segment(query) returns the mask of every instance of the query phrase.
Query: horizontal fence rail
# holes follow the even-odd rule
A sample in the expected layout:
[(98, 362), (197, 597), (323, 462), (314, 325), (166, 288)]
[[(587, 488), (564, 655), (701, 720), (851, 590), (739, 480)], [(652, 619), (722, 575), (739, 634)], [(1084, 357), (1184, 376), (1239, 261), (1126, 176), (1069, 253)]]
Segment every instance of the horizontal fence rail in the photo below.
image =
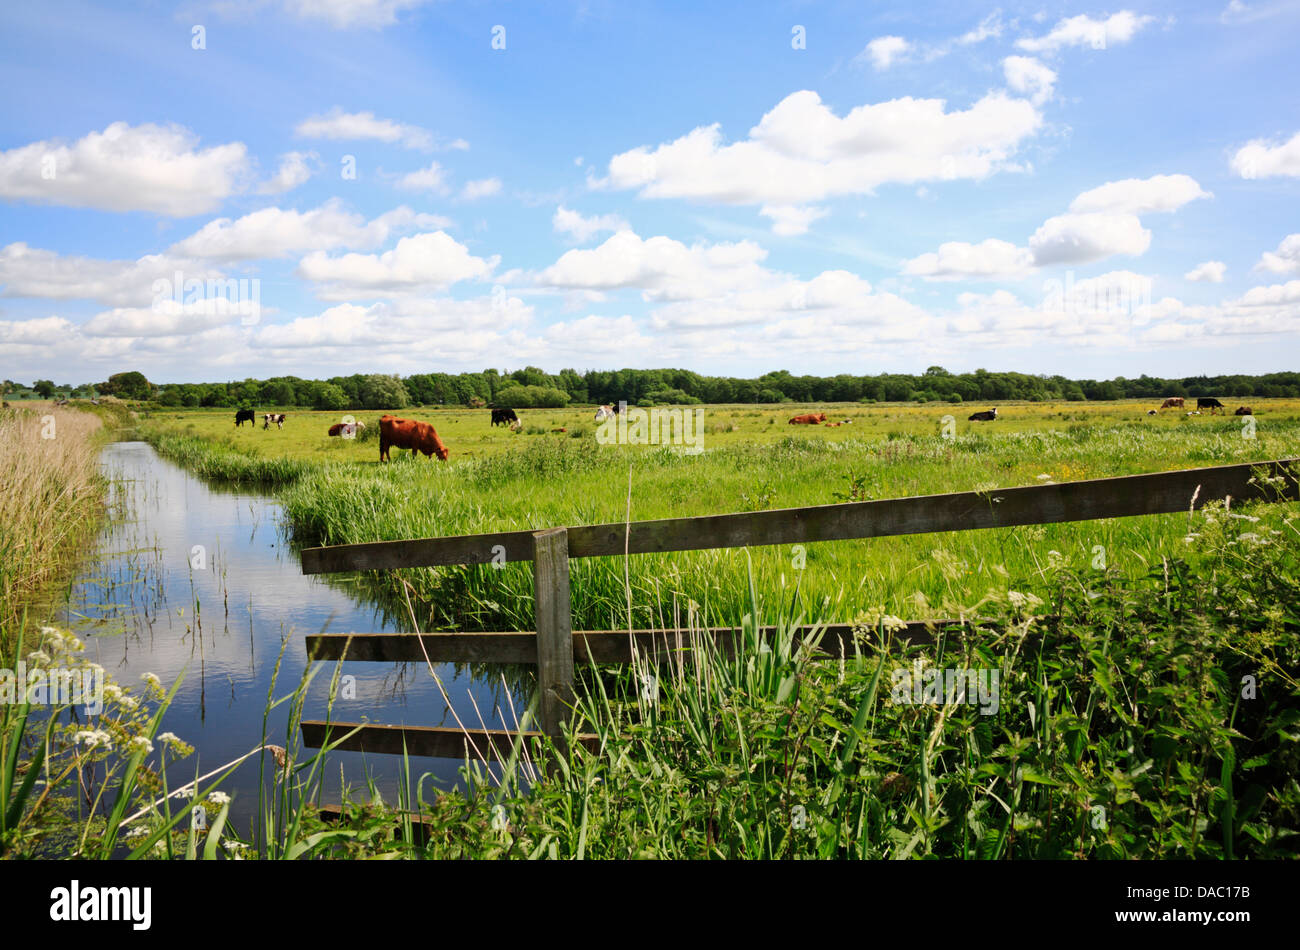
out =
[[(507, 761), (517, 739), (521, 737), (533, 753), (544, 737), (541, 732), (494, 729), (470, 729), (395, 725), (313, 720), (302, 720), (300, 724), (304, 746), (319, 748), (325, 747), (327, 735), (335, 750), (398, 755), (407, 754), (420, 756)], [(576, 741), (593, 752), (599, 750), (599, 738), (592, 734), (578, 734)]]
[[(306, 636), (308, 658), (315, 660), (393, 662), (439, 662), (461, 663), (490, 662), (533, 665), (537, 663), (537, 635), (531, 631), (508, 632), (430, 633), (341, 633)], [(630, 664), (634, 645), (639, 656), (669, 655), (690, 650), (692, 637), (709, 637), (721, 651), (732, 652), (744, 642), (745, 632), (737, 626), (692, 629), (572, 631), (574, 662), (587, 660), (600, 664)], [(797, 627), (792, 633), (797, 644), (820, 632), (819, 651), (831, 656), (853, 656), (855, 625), (846, 623)], [(988, 625), (952, 620), (936, 620), (927, 622), (915, 621), (889, 635), (893, 640), (924, 644), (932, 643), (946, 631), (956, 629), (992, 629)], [(775, 637), (778, 627), (764, 625), (758, 632), (767, 641)], [(875, 643), (876, 632), (868, 629), (868, 642)]]
[[(1229, 497), (1240, 500), (1299, 498), (1295, 460), (1273, 461), (1191, 469), (1063, 483), (754, 512), (573, 527), (568, 528), (568, 559), (630, 554), (827, 541), (1055, 523), (1179, 512), (1214, 501)], [(534, 530), (364, 543), (304, 549), (301, 568), (305, 574), (431, 566), (533, 560)], [(1257, 468), (1284, 479), (1284, 484), (1269, 489), (1251, 481)]]
[[(302, 721), (303, 744), (320, 749), (331, 735), (343, 751), (506, 760), (519, 737), (527, 746), (544, 748), (544, 738), (563, 752), (566, 717), (572, 706), (575, 663), (629, 663), (635, 652), (663, 660), (690, 648), (692, 636), (707, 635), (718, 649), (733, 652), (748, 636), (741, 628), (710, 628), (700, 631), (571, 631), (569, 563), (572, 558), (814, 542), (1055, 523), (1190, 511), (1216, 500), (1296, 500), (1300, 495), (1294, 460), (1279, 460), (1045, 485), (734, 514), (312, 548), (301, 552), (304, 574), (509, 561), (533, 561), (536, 632), (393, 634), (323, 634), (306, 638), (311, 660), (482, 662), (532, 664), (537, 667), (539, 732)], [(978, 622), (943, 620), (909, 623), (891, 639), (923, 643), (987, 626)], [(797, 629), (799, 640), (821, 633), (820, 652), (834, 656), (855, 653), (854, 624), (832, 624)], [(595, 735), (574, 736), (578, 745), (594, 750), (600, 745)], [(1253, 477), (1260, 471), (1273, 483), (1265, 486)], [(763, 627), (759, 635), (771, 638), (775, 628)]]

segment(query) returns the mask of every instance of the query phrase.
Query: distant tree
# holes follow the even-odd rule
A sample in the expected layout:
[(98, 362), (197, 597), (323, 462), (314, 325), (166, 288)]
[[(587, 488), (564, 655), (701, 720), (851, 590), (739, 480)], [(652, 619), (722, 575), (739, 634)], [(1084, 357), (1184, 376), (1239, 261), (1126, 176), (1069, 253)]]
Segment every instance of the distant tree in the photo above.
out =
[(361, 408), (368, 409), (399, 409), (407, 407), (411, 402), (409, 393), (399, 377), (390, 375), (372, 374), (362, 378), (357, 391)]
[(112, 375), (105, 383), (98, 384), (98, 388), (101, 394), (114, 396), (121, 399), (147, 400), (152, 397), (153, 387), (141, 372), (131, 371)]
[(50, 399), (54, 394), (56, 388), (53, 382), (49, 380), (36, 380), (33, 384), (32, 388), (35, 393), (43, 399)]
[(315, 384), (315, 390), (312, 396), (312, 407), (319, 411), (336, 411), (346, 409), (349, 404), (347, 395), (342, 388), (332, 383), (324, 382)]

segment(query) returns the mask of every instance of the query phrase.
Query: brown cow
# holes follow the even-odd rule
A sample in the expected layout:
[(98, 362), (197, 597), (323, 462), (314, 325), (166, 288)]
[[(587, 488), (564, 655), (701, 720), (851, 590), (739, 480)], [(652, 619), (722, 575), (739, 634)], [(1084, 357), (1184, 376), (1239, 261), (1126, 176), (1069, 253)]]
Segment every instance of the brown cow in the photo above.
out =
[(1184, 408), (1184, 397), (1167, 397), (1164, 401), (1159, 409), (1176, 408)]
[(1241, 406), (1236, 410), (1234, 414), (1240, 416), (1249, 416), (1253, 415), (1251, 407), (1245, 406)]
[(838, 422), (825, 422), (823, 426), (830, 427), (839, 427), (844, 423)]
[(365, 424), (361, 422), (353, 423), (337, 423), (329, 427), (328, 432), (328, 436), (333, 437), (344, 436), (348, 437), (349, 431), (353, 437), (360, 430), (365, 429)]
[(796, 424), (811, 425), (820, 424), (826, 421), (826, 415), (823, 411), (822, 413), (814, 413), (806, 414), (794, 417), (789, 420), (789, 424)]
[(391, 415), (385, 415), (379, 420), (380, 430), (380, 461), (388, 461), (390, 447), (405, 448), (421, 452), (428, 458), (435, 454), (443, 461), (447, 460), (449, 452), (438, 436), (433, 426), (425, 422), (398, 418)]

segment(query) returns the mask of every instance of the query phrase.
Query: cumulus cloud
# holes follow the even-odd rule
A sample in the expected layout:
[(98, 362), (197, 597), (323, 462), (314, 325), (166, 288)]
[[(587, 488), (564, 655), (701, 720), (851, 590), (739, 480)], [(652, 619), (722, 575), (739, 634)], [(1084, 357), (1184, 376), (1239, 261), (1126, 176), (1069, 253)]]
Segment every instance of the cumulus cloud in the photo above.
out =
[(902, 37), (889, 35), (876, 38), (869, 42), (861, 54), (860, 58), (868, 59), (877, 71), (887, 70), (892, 65), (906, 55), (910, 47), (908, 41)]
[(1271, 177), (1300, 177), (1300, 131), (1283, 144), (1277, 144), (1264, 139), (1253, 140), (1237, 150), (1230, 162), (1231, 170), (1242, 178), (1251, 179)]
[(629, 226), (625, 219), (614, 213), (586, 217), (575, 211), (559, 206), (552, 219), (553, 228), (556, 233), (567, 234), (579, 243), (584, 243), (600, 233), (627, 230)]
[(347, 211), (337, 198), (307, 212), (272, 207), (253, 212), (238, 219), (221, 218), (211, 221), (194, 234), (172, 246), (168, 252), (179, 256), (230, 261), (277, 258), (296, 253), (347, 248), (365, 249), (382, 245), (394, 234), (410, 230), (429, 230), (447, 227), (451, 223), (441, 216), (416, 212), (403, 205), (367, 222), (360, 214)]
[(215, 279), (222, 274), (205, 263), (172, 254), (146, 256), (134, 261), (97, 259), (80, 256), (65, 256), (49, 250), (32, 248), (20, 241), (0, 249), (0, 296), (70, 300), (89, 299), (111, 307), (145, 306), (154, 299), (154, 282), (161, 280), (173, 281), (178, 270), (186, 279)]
[(391, 302), (383, 301), (364, 306), (348, 302), (333, 306), (316, 315), (300, 317), (283, 324), (271, 324), (258, 328), (254, 340), (255, 346), (275, 349), (304, 349), (326, 347), (375, 347), (414, 346), (426, 348), (432, 334), (452, 332), (472, 327), (478, 332), (499, 332), (508, 328), (526, 325), (532, 317), (532, 308), (517, 297), (501, 295), (459, 300), (448, 298), (422, 298)]
[(295, 134), (301, 137), (337, 140), (373, 140), (419, 150), (444, 149), (466, 149), (469, 145), (461, 138), (448, 143), (438, 143), (431, 132), (420, 127), (377, 117), (371, 112), (348, 113), (337, 107), (328, 113), (303, 119), (295, 128)]
[(1111, 46), (1128, 43), (1141, 28), (1155, 19), (1151, 16), (1134, 14), (1130, 11), (1122, 11), (1103, 19), (1095, 19), (1087, 15), (1080, 15), (1060, 20), (1052, 30), (1044, 36), (1023, 38), (1017, 41), (1017, 47), (1030, 52), (1054, 52), (1066, 47), (1087, 46), (1096, 49), (1105, 49)]
[(1007, 84), (1014, 91), (1028, 96), (1035, 105), (1039, 105), (1051, 98), (1057, 78), (1056, 72), (1032, 57), (1010, 56), (1003, 59), (1002, 63)]
[(118, 121), (69, 145), (52, 139), (0, 152), (0, 197), (111, 211), (145, 211), (175, 217), (184, 217), (214, 210), (224, 199), (242, 189), (252, 174), (244, 143), (237, 142), (199, 149), (197, 136), (181, 126), (145, 124), (133, 127)]
[(496, 178), (486, 178), (488, 179), (473, 180), (466, 183), (462, 188), (461, 195), (462, 200), (475, 200), (479, 198), (493, 196), (499, 194), (503, 188), (500, 180)]
[(805, 90), (789, 95), (763, 117), (743, 141), (724, 145), (719, 125), (700, 127), (672, 142), (652, 148), (643, 146), (612, 157), (606, 178), (590, 181), (593, 187), (637, 189), (642, 197), (687, 198), (733, 204), (801, 206), (841, 195), (868, 194), (882, 184), (982, 178), (1007, 167), (1020, 142), (1040, 128), (1042, 116), (1030, 102), (998, 92), (988, 94), (966, 110), (946, 111), (944, 100), (903, 98), (855, 108), (843, 117), (835, 115), (814, 92)]
[(1194, 282), (1204, 282), (1219, 283), (1223, 282), (1226, 271), (1226, 263), (1219, 261), (1207, 261), (1199, 264), (1184, 275), (1184, 279)]
[(1143, 228), (1138, 218), (1131, 214), (1094, 212), (1080, 214), (1072, 213), (1056, 216), (1047, 220), (1029, 239), (1029, 248), (1033, 253), (1035, 265), (1087, 263), (1116, 254), (1141, 255), (1149, 248), (1151, 232)]
[(450, 193), (450, 188), (446, 180), (445, 174), (439, 163), (434, 161), (426, 168), (405, 174), (398, 179), (397, 186), (402, 189), (411, 190), (427, 191), (436, 194), (444, 195)]
[(1173, 212), (1194, 199), (1214, 197), (1211, 193), (1204, 191), (1194, 179), (1184, 174), (1158, 175), (1145, 179), (1127, 179), (1108, 183), (1082, 193), (1071, 202), (1070, 211), (1078, 213), (1103, 212), (1138, 214), (1153, 212)]
[(1279, 274), (1300, 274), (1300, 233), (1289, 235), (1282, 240), (1276, 250), (1272, 252), (1264, 252), (1255, 268)]
[(1029, 250), (1001, 240), (988, 239), (978, 244), (948, 242), (941, 245), (937, 253), (923, 254), (907, 262), (903, 269), (903, 273), (933, 280), (988, 279), (1022, 276), (1034, 267), (1034, 256)]
[(442, 231), (401, 238), (394, 249), (378, 255), (353, 253), (332, 257), (323, 252), (313, 252), (301, 260), (297, 270), (298, 275), (319, 285), (318, 294), (322, 299), (337, 300), (353, 297), (382, 296), (439, 290), (463, 280), (482, 280), (488, 278), (499, 263), (499, 257), (484, 259), (471, 255), (466, 247)]
[(314, 172), (314, 167), (320, 156), (313, 152), (295, 152), (287, 153), (281, 157), (281, 163), (276, 175), (258, 187), (258, 192), (264, 194), (279, 194), (293, 189), (306, 182)]

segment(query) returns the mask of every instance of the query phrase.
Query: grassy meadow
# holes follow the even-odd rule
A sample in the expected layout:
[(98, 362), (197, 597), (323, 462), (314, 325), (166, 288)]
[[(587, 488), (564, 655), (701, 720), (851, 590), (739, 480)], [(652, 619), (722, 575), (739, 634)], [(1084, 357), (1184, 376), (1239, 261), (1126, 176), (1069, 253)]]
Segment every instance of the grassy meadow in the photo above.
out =
[[(378, 464), (377, 412), (363, 436), (351, 441), (324, 435), (338, 414), (291, 414), (283, 430), (234, 429), (232, 412), (158, 412), (145, 422), (145, 433), (166, 454), (210, 478), (274, 487), (283, 499), (294, 540), (306, 546), (621, 521), (629, 511), (638, 520), (998, 488), (1287, 457), (1300, 447), (1300, 400), (1278, 400), (1257, 404), (1253, 438), (1245, 438), (1242, 419), (1171, 412), (1148, 418), (1146, 403), (1011, 405), (992, 423), (970, 423), (956, 407), (939, 405), (704, 407), (704, 452), (689, 455), (676, 447), (598, 445), (590, 409), (521, 411), (522, 433), (491, 427), (488, 410), (403, 410), (402, 415), (432, 421), (453, 453), (448, 464), (396, 452), (392, 464)], [(991, 587), (1039, 588), (1049, 560), (1140, 577), (1169, 557), (1180, 557), (1190, 525), (1184, 514), (811, 545), (802, 553), (774, 547), (637, 556), (626, 565), (637, 626), (670, 625), (673, 613), (696, 603), (710, 621), (733, 623), (746, 595), (750, 570), (760, 593), (774, 602), (795, 601), (813, 618), (846, 621), (876, 609), (914, 620), (944, 614), (977, 600)], [(402, 572), (418, 592), (422, 625), (446, 629), (530, 629), (531, 568), (517, 566), (419, 569)], [(624, 565), (616, 558), (573, 562), (574, 622), (578, 628), (599, 629), (628, 623)], [(853, 423), (838, 428), (787, 425), (789, 417), (814, 408)], [(397, 594), (396, 576), (382, 572), (363, 579), (381, 594)], [(961, 415), (952, 439), (938, 434), (945, 414)]]

